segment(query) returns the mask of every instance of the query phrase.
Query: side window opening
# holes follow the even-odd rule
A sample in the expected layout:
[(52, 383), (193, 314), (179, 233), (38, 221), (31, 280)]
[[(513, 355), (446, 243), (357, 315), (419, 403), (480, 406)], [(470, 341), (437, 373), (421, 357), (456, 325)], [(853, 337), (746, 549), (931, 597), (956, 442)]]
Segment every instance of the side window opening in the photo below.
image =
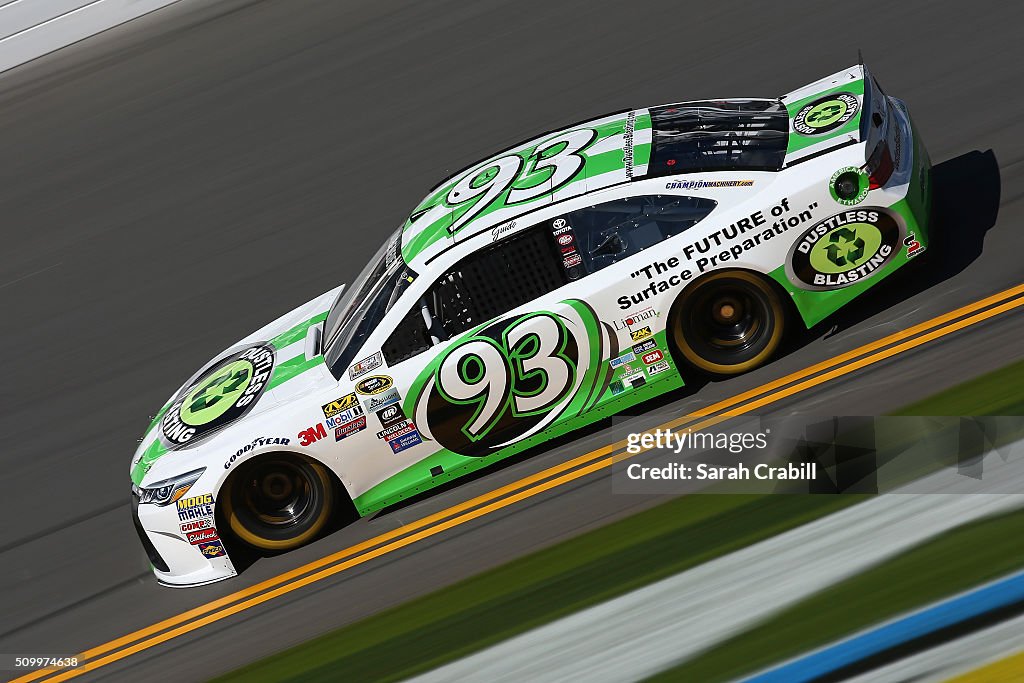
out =
[(571, 279), (546, 221), (469, 255), (437, 280), (422, 300), (413, 306), (383, 346), (382, 353), (390, 366), (419, 354), (434, 344), (450, 339), (566, 284)]
[(709, 214), (718, 204), (713, 200), (704, 198), (658, 195), (633, 197), (608, 202), (572, 212), (564, 217), (572, 231), (588, 273), (592, 273), (677, 235), (693, 226)]

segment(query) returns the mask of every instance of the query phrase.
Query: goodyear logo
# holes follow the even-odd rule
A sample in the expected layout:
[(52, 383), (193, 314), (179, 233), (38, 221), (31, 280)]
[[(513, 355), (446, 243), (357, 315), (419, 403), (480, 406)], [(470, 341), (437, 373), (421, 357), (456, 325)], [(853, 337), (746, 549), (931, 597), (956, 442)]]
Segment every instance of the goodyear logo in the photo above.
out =
[(323, 414), (329, 418), (337, 415), (358, 405), (358, 400), (355, 393), (351, 393), (322, 406)]

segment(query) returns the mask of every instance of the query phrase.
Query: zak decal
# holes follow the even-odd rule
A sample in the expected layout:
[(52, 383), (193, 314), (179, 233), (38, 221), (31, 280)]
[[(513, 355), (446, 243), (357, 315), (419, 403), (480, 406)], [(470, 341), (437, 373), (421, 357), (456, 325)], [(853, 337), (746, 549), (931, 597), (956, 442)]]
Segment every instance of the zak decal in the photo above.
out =
[(806, 105), (800, 109), (794, 118), (793, 125), (796, 132), (805, 136), (817, 136), (830, 132), (842, 126), (856, 115), (860, 106), (857, 97), (851, 93), (834, 93), (818, 99)]
[(266, 387), (274, 366), (274, 351), (265, 345), (255, 345), (234, 353), (220, 361), (181, 391), (161, 421), (161, 431), (171, 448), (179, 447), (209, 432), (227, 425), (241, 417), (256, 404), (257, 400)]
[(786, 263), (787, 275), (795, 285), (807, 290), (820, 291), (835, 290), (855, 284), (876, 274), (896, 256), (903, 238), (904, 228), (899, 215), (879, 207), (867, 207), (836, 214), (812, 226), (794, 243)]
[(607, 327), (600, 324), (590, 306), (573, 299), (562, 313), (540, 312), (506, 317), (462, 337), (427, 367), (414, 384), (414, 413), (422, 435), (454, 453), (478, 458), (540, 432), (560, 419), (576, 416), (594, 404), (610, 380), (610, 371), (601, 367), (601, 361), (613, 354), (612, 340)]

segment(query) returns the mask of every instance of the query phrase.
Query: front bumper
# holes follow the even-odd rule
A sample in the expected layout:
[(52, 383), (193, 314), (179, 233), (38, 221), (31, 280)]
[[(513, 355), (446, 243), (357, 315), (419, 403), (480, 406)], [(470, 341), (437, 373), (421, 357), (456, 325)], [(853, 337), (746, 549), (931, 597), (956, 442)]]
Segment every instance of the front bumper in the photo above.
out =
[(217, 540), (199, 544), (190, 543), (187, 533), (182, 529), (182, 524), (195, 520), (194, 515), (187, 510), (179, 510), (177, 505), (158, 506), (150, 504), (141, 505), (133, 492), (132, 499), (132, 512), (134, 524), (159, 584), (174, 587), (187, 587), (205, 584), (233, 577), (237, 572), (227, 552), (227, 548), (219, 538), (213, 518), (209, 516), (209, 528)]

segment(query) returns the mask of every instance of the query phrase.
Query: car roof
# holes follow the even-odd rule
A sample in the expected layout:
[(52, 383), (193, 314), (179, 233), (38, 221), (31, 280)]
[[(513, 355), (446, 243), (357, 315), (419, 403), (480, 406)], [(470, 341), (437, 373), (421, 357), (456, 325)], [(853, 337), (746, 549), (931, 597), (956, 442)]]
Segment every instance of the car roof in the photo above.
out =
[[(857, 65), (776, 99), (742, 98), (686, 102), (617, 112), (542, 134), (497, 153), (454, 174), (439, 184), (418, 204), (401, 226), (403, 259), (418, 271), (442, 252), (475, 235), (552, 204), (647, 177), (739, 170), (777, 171), (799, 160), (822, 152), (835, 143), (831, 139), (803, 140), (791, 134), (796, 105), (839, 88), (855, 88), (859, 97), (863, 90), (864, 68)], [(696, 148), (729, 145), (739, 131), (745, 145), (759, 145), (756, 163), (737, 162), (727, 166), (707, 165), (708, 156)], [(665, 166), (666, 138), (698, 140), (681, 146), (683, 154)], [(771, 130), (755, 131), (769, 117)], [(662, 128), (672, 118), (675, 130)]]

